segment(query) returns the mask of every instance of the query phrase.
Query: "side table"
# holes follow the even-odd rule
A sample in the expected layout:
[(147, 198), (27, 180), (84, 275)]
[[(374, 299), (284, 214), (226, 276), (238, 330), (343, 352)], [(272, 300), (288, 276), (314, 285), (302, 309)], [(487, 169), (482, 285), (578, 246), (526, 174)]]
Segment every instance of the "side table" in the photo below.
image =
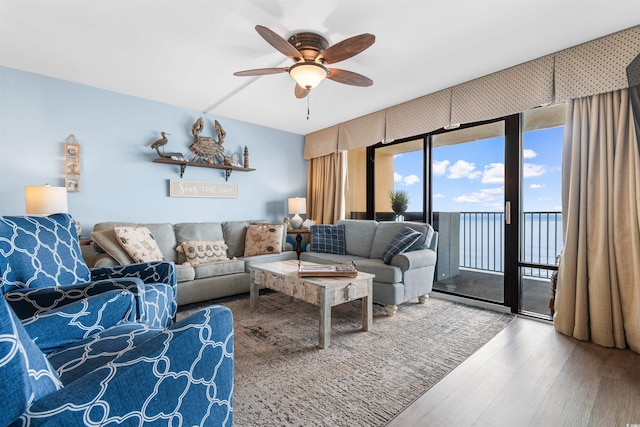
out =
[(288, 229), (286, 234), (296, 234), (296, 250), (298, 260), (302, 251), (302, 235), (310, 236), (310, 230), (308, 229)]

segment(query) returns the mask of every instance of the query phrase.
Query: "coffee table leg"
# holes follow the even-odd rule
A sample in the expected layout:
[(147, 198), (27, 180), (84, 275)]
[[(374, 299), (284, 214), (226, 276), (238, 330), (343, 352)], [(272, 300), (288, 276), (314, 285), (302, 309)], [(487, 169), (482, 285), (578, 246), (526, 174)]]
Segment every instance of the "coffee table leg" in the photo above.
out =
[(326, 292), (321, 294), (319, 310), (320, 314), (319, 331), (319, 347), (323, 349), (329, 347), (330, 343), (331, 314), (331, 307), (330, 300)]
[(372, 326), (372, 316), (373, 312), (372, 301), (372, 280), (368, 280), (368, 296), (362, 298), (362, 331), (368, 331)]
[(250, 312), (253, 313), (257, 307), (258, 303), (259, 289), (259, 285), (252, 280), (250, 284)]

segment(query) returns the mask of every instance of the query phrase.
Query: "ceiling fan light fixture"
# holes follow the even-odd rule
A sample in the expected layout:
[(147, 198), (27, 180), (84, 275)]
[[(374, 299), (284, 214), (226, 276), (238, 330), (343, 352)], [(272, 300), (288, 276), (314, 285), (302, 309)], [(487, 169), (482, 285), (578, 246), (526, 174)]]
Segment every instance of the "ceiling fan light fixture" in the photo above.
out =
[(329, 73), (326, 67), (320, 64), (313, 62), (303, 62), (292, 65), (289, 69), (289, 74), (297, 83), (297, 84), (303, 88), (310, 89), (315, 88)]

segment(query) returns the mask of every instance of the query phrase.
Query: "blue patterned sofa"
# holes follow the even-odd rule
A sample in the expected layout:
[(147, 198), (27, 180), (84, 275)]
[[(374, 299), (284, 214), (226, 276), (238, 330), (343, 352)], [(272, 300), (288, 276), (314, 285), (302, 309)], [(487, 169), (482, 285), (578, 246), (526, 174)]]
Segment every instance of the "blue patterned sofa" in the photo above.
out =
[(4, 395), (3, 408), (0, 412), (0, 425), (139, 425), (143, 424), (186, 425), (231, 425), (233, 386), (233, 323), (231, 313), (226, 307), (214, 306), (202, 310), (174, 324), (177, 307), (175, 265), (171, 262), (154, 262), (109, 268), (89, 269), (82, 258), (74, 223), (69, 215), (58, 214), (47, 217), (0, 217), (0, 286), (4, 297), (0, 303), (0, 385)]

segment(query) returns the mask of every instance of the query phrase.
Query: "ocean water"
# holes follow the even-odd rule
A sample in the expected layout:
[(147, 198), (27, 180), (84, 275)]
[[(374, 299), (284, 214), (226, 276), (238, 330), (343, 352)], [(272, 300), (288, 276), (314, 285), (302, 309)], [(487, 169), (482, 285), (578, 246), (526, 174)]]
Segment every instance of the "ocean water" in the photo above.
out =
[[(460, 266), (465, 267), (500, 272), (504, 272), (504, 214), (499, 212), (461, 212), (460, 217)], [(522, 233), (520, 253), (520, 261), (523, 262), (555, 266), (557, 258), (564, 245), (562, 234), (562, 216), (560, 212), (525, 212), (521, 221)], [(548, 270), (525, 268), (523, 273), (528, 276), (539, 277), (550, 277), (552, 272)]]

